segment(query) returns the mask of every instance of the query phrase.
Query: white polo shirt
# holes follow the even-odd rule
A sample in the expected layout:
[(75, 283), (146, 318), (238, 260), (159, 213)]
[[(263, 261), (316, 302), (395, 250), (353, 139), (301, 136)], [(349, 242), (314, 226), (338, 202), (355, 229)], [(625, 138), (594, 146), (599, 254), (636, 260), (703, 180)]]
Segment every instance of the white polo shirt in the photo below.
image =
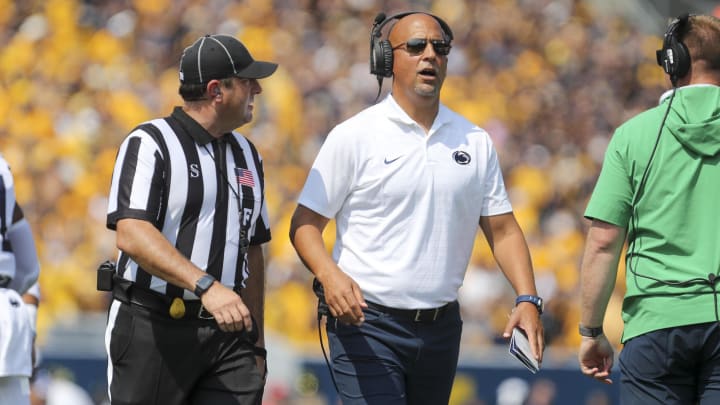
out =
[(512, 212), (492, 141), (485, 131), (442, 105), (428, 134), (402, 110), (390, 94), (381, 102), (366, 109), (335, 127), (329, 134), (318, 154), (299, 199), (300, 204), (326, 217), (335, 219), (337, 232), (333, 255), (340, 268), (357, 282), (367, 300), (391, 307), (408, 309), (433, 308), (455, 300), (469, 261), (480, 217)]

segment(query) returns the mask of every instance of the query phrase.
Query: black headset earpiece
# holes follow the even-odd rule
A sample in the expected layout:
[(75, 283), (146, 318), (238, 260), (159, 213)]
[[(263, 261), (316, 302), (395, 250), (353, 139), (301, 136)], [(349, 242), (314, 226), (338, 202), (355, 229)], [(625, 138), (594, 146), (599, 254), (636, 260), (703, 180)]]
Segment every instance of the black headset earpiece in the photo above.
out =
[[(392, 68), (388, 74), (386, 67), (389, 65), (392, 66), (392, 49), (388, 53), (386, 49), (389, 45), (389, 41), (382, 39), (381, 29), (387, 22), (386, 15), (383, 13), (379, 13), (375, 18), (371, 32), (370, 43), (370, 69), (371, 73), (379, 77), (390, 77), (392, 74)], [(389, 60), (384, 59), (389, 54)]]
[(370, 72), (378, 77), (378, 81), (385, 77), (391, 77), (393, 74), (393, 49), (388, 39), (382, 39), (382, 28), (391, 21), (401, 19), (406, 16), (419, 13), (426, 14), (434, 18), (440, 25), (445, 35), (450, 42), (453, 38), (453, 34), (448, 24), (440, 18), (432, 14), (420, 12), (405, 12), (396, 14), (386, 17), (385, 13), (380, 12), (375, 18), (371, 32), (370, 43)]
[(684, 76), (688, 73), (691, 62), (690, 54), (687, 47), (679, 38), (688, 22), (690, 15), (685, 13), (670, 23), (664, 35), (662, 49), (656, 51), (657, 62), (669, 76), (674, 87), (678, 79)]

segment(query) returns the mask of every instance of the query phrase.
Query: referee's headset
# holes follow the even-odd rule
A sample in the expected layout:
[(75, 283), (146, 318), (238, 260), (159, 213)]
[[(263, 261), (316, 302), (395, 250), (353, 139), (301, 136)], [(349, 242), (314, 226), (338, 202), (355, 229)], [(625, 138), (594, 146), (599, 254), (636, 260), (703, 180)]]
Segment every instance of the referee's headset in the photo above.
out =
[(385, 13), (381, 12), (375, 17), (371, 32), (370, 41), (370, 73), (377, 76), (378, 84), (378, 92), (375, 101), (379, 98), (382, 87), (382, 82), (385, 77), (392, 77), (393, 73), (393, 50), (390, 41), (382, 38), (382, 30), (385, 25), (394, 20), (398, 20), (413, 14), (425, 14), (434, 18), (440, 25), (446, 40), (452, 41), (454, 37), (452, 30), (446, 22), (440, 18), (432, 14), (423, 12), (412, 11), (394, 14), (388, 17)]

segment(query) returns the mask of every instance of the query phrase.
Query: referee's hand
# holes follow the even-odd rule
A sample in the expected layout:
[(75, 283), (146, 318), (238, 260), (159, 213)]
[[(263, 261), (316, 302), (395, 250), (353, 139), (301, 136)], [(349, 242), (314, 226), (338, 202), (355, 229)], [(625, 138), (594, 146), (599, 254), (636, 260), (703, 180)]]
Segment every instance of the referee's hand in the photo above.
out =
[(201, 301), (206, 310), (210, 312), (214, 317), (220, 329), (226, 332), (236, 332), (246, 330), (249, 332), (252, 330), (252, 319), (250, 311), (244, 303), (241, 297), (231, 289), (216, 281), (201, 298)]

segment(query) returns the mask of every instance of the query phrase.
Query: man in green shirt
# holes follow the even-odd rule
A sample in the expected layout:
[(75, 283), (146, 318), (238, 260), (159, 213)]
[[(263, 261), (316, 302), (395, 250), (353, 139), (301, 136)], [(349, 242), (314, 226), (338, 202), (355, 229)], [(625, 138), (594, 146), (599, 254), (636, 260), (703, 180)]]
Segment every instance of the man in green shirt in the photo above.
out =
[(674, 87), (661, 97), (659, 105), (636, 116), (619, 127), (608, 146), (602, 170), (585, 214), (592, 222), (587, 238), (581, 269), (581, 303), (579, 363), (582, 373), (609, 384), (614, 350), (602, 332), (602, 323), (615, 282), (619, 259), (627, 235), (626, 274), (626, 292), (622, 310), (624, 347), (619, 357), (621, 399), (624, 404), (720, 404), (720, 324), (716, 281), (720, 278), (720, 86), (720, 19), (711, 16), (683, 15), (671, 23), (666, 32), (662, 49), (658, 51), (658, 60)]

